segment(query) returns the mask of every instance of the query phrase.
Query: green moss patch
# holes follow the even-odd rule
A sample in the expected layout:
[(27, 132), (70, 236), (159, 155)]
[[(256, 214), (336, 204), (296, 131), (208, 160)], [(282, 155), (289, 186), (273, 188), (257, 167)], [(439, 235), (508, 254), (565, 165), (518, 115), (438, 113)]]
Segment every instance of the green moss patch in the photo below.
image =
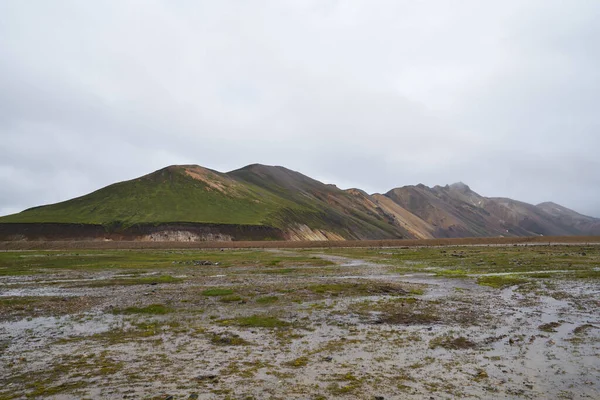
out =
[(500, 289), (512, 286), (515, 286), (523, 284), (527, 282), (526, 280), (512, 275), (498, 275), (496, 276), (482, 276), (477, 279), (477, 283), (480, 285), (487, 286)]
[(234, 291), (230, 289), (216, 288), (212, 288), (210, 289), (204, 290), (201, 295), (208, 296), (226, 296), (233, 295)]
[(234, 325), (242, 327), (254, 327), (271, 328), (286, 327), (290, 325), (290, 324), (275, 317), (262, 315), (254, 315), (247, 317), (239, 317), (232, 319), (223, 320), (217, 321), (222, 325)]
[(276, 296), (265, 296), (256, 299), (256, 303), (261, 304), (271, 304), (276, 302), (280, 299)]

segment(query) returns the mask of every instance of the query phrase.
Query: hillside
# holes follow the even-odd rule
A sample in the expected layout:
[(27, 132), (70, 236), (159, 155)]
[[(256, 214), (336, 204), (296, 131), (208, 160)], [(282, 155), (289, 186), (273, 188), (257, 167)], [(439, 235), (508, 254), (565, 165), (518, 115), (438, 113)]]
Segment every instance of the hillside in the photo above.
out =
[(0, 222), (43, 222), (76, 223), (109, 225), (114, 224), (131, 225), (141, 223), (190, 222), (246, 224), (260, 224), (267, 214), (277, 208), (277, 203), (283, 200), (255, 186), (240, 183), (224, 174), (196, 166), (171, 166), (139, 178), (114, 184), (84, 196), (56, 204), (32, 208), (17, 214), (1, 218)]
[[(294, 240), (334, 240), (376, 238), (386, 239), (403, 237), (402, 231), (386, 223), (382, 216), (366, 214), (359, 205), (354, 203), (351, 195), (330, 185), (326, 185), (296, 172), (280, 167), (254, 165), (226, 174), (193, 165), (167, 167), (140, 178), (114, 184), (84, 196), (56, 204), (32, 208), (19, 213), (0, 218), (0, 223), (57, 224), (72, 224), (101, 225), (110, 234), (139, 230), (140, 225), (166, 225), (166, 230), (180, 232), (181, 228), (172, 226), (184, 223), (251, 226), (263, 226), (278, 229), (276, 238)], [(181, 235), (172, 232), (169, 236), (176, 238)], [(344, 201), (346, 205), (337, 204)]]
[(359, 189), (342, 190), (283, 167), (255, 164), (227, 173), (223, 173), (194, 165), (170, 166), (133, 180), (116, 183), (86, 195), (63, 202), (29, 209), (19, 213), (0, 218), (0, 240), (66, 239), (73, 240), (80, 238), (123, 240), (317, 240), (482, 237), (499, 236), (581, 235), (600, 234), (600, 220), (582, 215), (553, 203), (543, 203), (537, 206), (505, 198), (486, 198), (476, 193), (463, 183), (430, 188), (422, 184), (395, 188), (384, 194), (369, 194)]
[(543, 202), (545, 203), (538, 204), (537, 207), (553, 217), (558, 222), (563, 225), (574, 227), (577, 231), (586, 232), (590, 235), (600, 235), (600, 220), (598, 219), (586, 216), (552, 202)]

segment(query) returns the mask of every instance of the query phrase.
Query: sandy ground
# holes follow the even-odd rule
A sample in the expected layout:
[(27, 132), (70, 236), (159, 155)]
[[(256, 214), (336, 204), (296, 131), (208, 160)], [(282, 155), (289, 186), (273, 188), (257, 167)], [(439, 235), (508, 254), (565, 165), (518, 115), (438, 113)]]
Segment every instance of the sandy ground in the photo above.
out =
[[(177, 281), (122, 285), (121, 280), (158, 277), (166, 271), (118, 271), (108, 268), (56, 271), (52, 273), (0, 276), (0, 300), (5, 299), (0, 316), (0, 399), (27, 398), (78, 399), (82, 398), (223, 399), (447, 399), (464, 398), (495, 399), (600, 399), (600, 282), (596, 279), (570, 279), (553, 275), (563, 270), (551, 264), (533, 271), (521, 271), (521, 277), (540, 273), (548, 276), (499, 287), (478, 285), (474, 276), (454, 278), (436, 275), (427, 263), (405, 260), (406, 271), (382, 262), (367, 261), (350, 255), (326, 254), (314, 249), (309, 256), (332, 263), (328, 265), (286, 265), (286, 269), (256, 270), (256, 266), (188, 266), (166, 269)], [(503, 270), (494, 270), (484, 275), (502, 277)], [(295, 251), (265, 250), (293, 256)]]

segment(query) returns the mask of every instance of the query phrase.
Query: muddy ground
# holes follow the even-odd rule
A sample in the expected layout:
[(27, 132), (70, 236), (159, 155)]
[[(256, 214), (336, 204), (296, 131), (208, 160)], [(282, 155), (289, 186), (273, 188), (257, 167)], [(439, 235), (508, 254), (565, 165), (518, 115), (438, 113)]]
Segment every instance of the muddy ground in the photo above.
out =
[(28, 398), (69, 399), (195, 399), (452, 399), (456, 398), (575, 399), (599, 399), (600, 391), (600, 246), (542, 246), (257, 250), (97, 250), (0, 252), (0, 399)]

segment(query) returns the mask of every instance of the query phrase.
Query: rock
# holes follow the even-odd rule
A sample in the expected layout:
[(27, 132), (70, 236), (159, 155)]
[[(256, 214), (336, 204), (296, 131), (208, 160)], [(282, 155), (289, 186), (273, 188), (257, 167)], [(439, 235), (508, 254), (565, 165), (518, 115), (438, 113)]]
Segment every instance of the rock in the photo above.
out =
[(198, 265), (207, 266), (214, 265), (211, 261), (205, 260), (193, 260), (192, 263), (193, 265), (200, 266)]
[(209, 375), (200, 375), (195, 378), (198, 381), (204, 382), (217, 383), (219, 378), (218, 377), (217, 375), (207, 374)]
[(334, 359), (330, 356), (327, 356), (322, 359), (327, 362), (330, 362)]
[(384, 400), (384, 397), (382, 396), (374, 396), (374, 400)]
[(195, 400), (199, 398), (199, 395), (197, 393), (193, 393), (189, 395), (188, 399)]
[(168, 396), (163, 400), (173, 400), (174, 398), (174, 397), (170, 395)]
[(484, 379), (489, 377), (486, 371), (485, 370), (481, 370), (476, 374), (475, 375), (475, 379)]

